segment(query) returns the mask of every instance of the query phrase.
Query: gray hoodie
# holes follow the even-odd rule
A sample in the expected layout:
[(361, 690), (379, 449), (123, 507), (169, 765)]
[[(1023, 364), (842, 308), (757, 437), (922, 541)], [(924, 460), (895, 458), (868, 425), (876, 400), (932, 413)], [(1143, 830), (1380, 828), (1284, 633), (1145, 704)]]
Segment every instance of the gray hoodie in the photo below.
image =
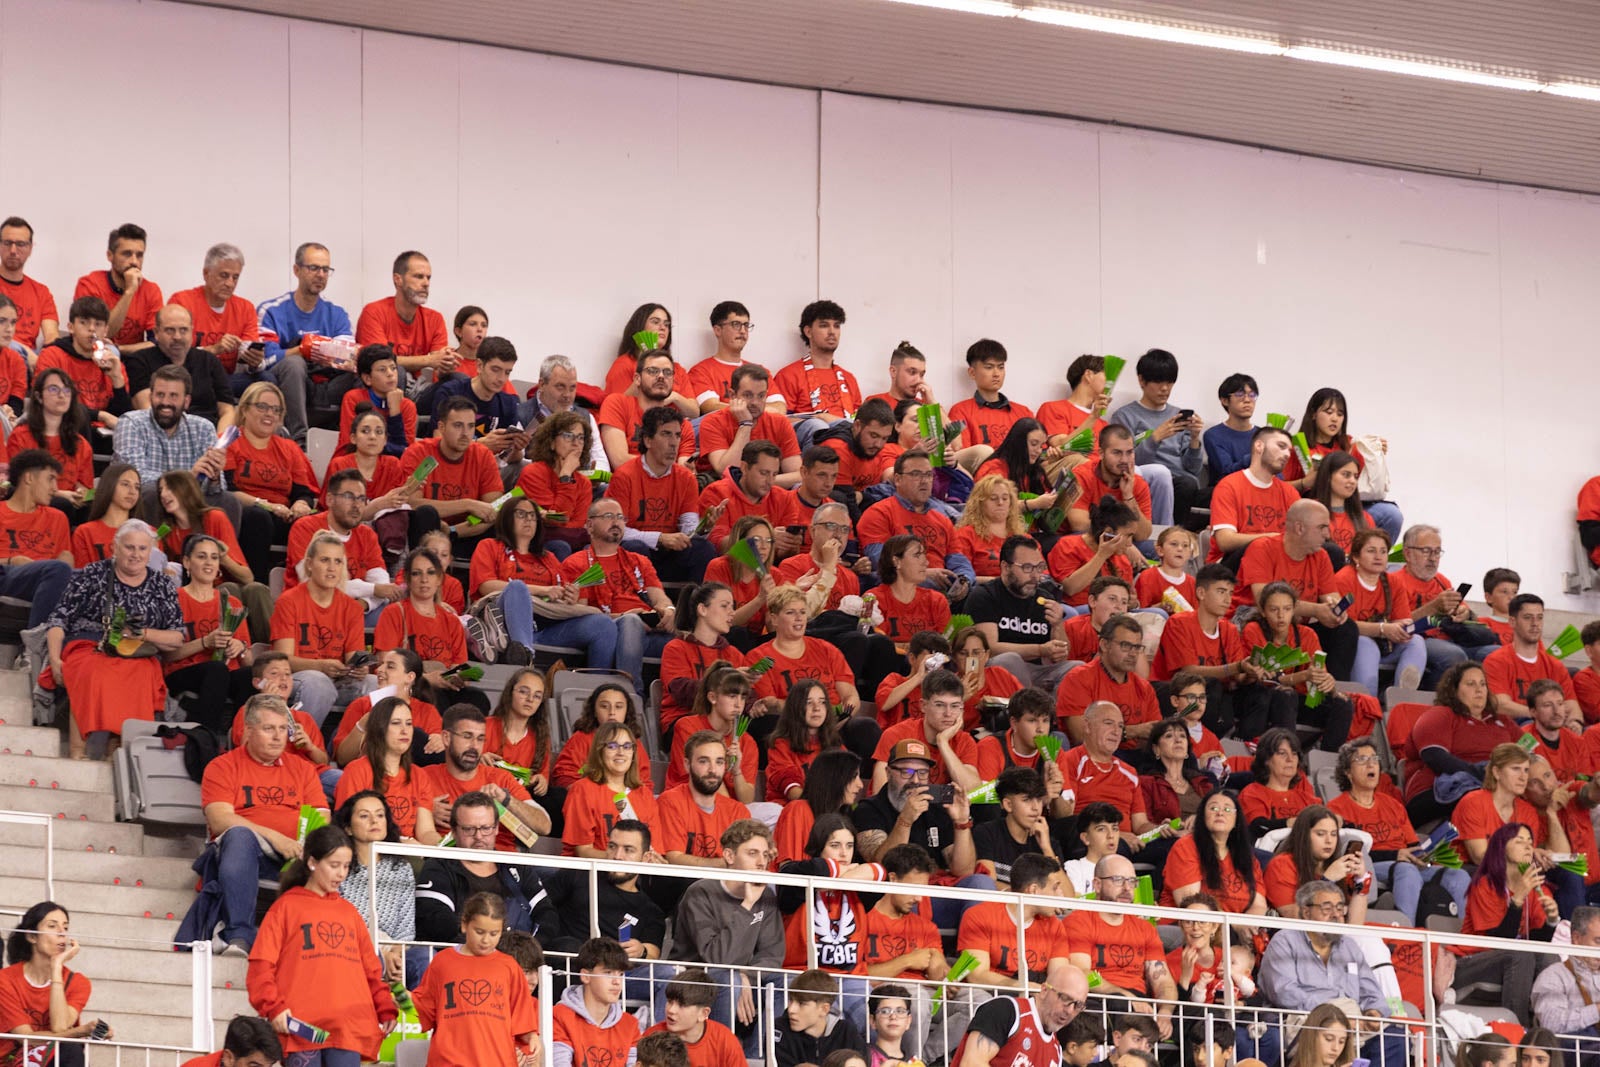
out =
[[(575, 982), (564, 990), (558, 1002), (569, 1009), (590, 1025), (602, 1029), (610, 1029), (621, 1021), (625, 1011), (620, 1001), (610, 1005), (603, 1020), (595, 1020), (588, 1012), (584, 997), (584, 988), (581, 982)], [(552, 1041), (552, 1050), (555, 1067), (574, 1067), (576, 1060), (575, 1051), (571, 1044), (560, 1041)], [(626, 1067), (633, 1067), (636, 1060), (636, 1047), (629, 1047)]]

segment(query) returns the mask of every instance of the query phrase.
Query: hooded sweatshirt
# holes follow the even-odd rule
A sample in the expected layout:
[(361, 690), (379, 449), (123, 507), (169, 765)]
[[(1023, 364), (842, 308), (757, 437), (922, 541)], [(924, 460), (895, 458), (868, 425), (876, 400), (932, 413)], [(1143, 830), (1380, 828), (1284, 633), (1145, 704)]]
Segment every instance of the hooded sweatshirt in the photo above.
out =
[(640, 1026), (636, 1017), (624, 1010), (620, 1002), (610, 1004), (602, 1020), (595, 1020), (589, 1013), (585, 1003), (583, 986), (581, 982), (568, 986), (552, 1010), (552, 1046), (555, 1067), (632, 1067), (636, 1058), (635, 1044), (640, 1035)]

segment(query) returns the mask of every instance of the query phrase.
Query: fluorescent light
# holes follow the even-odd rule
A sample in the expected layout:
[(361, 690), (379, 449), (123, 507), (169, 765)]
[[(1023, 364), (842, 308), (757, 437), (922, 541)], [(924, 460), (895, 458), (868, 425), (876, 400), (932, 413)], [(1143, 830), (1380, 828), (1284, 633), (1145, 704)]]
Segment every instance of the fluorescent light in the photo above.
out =
[(1458, 67), (1435, 61), (1406, 59), (1310, 46), (1292, 46), (1283, 53), (1289, 58), (1380, 72), (1407, 75), (1501, 89), (1535, 92), (1543, 87), (1536, 79), (1494, 74)]
[(1543, 91), (1551, 95), (1593, 101), (1600, 101), (1600, 85), (1569, 82), (1557, 82), (1547, 84), (1543, 87)]
[(1008, 0), (891, 0), (889, 1), (914, 6), (974, 14), (1003, 17), (1016, 17), (1021, 12)]
[(1056, 8), (1031, 6), (1016, 10), (1018, 17), (1024, 20), (1071, 28), (1178, 44), (1183, 44), (1262, 55), (1282, 55), (1286, 48), (1276, 41), (1257, 37), (1205, 31), (1127, 18), (1116, 18)]

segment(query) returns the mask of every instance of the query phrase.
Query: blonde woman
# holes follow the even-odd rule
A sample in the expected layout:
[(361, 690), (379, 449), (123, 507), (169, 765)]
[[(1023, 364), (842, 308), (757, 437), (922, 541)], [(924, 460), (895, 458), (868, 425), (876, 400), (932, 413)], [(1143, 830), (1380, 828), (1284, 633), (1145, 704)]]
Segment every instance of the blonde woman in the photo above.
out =
[(290, 524), (315, 510), (319, 485), (305, 452), (290, 438), (280, 434), (285, 408), (284, 394), (275, 383), (259, 381), (247, 387), (239, 403), (239, 435), (227, 446), (224, 474), (226, 488), (232, 491), (243, 509), (239, 541), (252, 574), (264, 576), (271, 573), (271, 545), (286, 543)]
[(1016, 486), (1007, 478), (996, 473), (979, 478), (970, 493), (964, 510), (955, 527), (955, 551), (965, 554), (972, 563), (980, 583), (994, 580), (1000, 574), (1000, 551), (1006, 537), (1025, 534), (1027, 530)]

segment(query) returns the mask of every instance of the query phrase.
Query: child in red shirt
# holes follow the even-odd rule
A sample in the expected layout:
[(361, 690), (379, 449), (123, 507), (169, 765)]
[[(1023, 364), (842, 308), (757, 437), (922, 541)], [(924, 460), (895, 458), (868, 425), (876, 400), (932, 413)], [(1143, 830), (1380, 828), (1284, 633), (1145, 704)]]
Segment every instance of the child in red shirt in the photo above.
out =
[(436, 954), (413, 996), (422, 1030), (431, 1032), (429, 1062), (450, 1065), (482, 1065), (486, 1067), (517, 1067), (520, 1053), (540, 1056), (537, 1002), (526, 994), (527, 980), (514, 958), (498, 950), (505, 924), (504, 898), (492, 893), (475, 893), (464, 902), (460, 918), (463, 943)]

